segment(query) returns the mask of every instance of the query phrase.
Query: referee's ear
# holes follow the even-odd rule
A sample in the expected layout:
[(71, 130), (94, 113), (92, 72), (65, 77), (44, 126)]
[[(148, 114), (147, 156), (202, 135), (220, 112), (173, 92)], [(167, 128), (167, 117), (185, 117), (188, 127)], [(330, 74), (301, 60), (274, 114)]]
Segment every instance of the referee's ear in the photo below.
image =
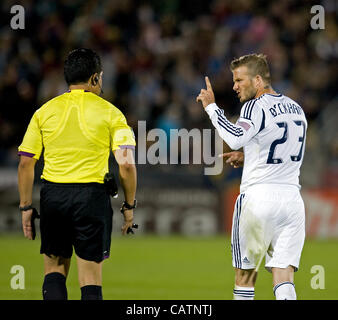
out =
[(100, 77), (98, 73), (94, 73), (89, 79), (88, 84), (90, 91), (98, 95), (101, 95), (103, 92), (102, 88), (100, 84)]
[(99, 82), (99, 77), (97, 73), (95, 73), (91, 76), (90, 81), (92, 85), (93, 86), (97, 86)]

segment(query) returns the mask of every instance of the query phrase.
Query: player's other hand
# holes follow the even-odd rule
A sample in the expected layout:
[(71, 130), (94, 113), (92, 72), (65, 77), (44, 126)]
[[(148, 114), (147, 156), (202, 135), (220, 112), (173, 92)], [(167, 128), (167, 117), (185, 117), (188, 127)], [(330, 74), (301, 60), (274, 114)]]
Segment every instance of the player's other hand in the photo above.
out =
[(219, 155), (219, 157), (223, 157), (223, 158), (227, 159), (226, 162), (235, 168), (238, 168), (243, 166), (244, 162), (244, 153), (239, 151), (231, 151), (233, 152), (224, 153)]
[(127, 233), (128, 228), (132, 228), (133, 222), (133, 210), (124, 210), (124, 214), (123, 212), (124, 218), (124, 223), (121, 229), (123, 235), (126, 235)]
[(23, 227), (24, 236), (30, 240), (33, 240), (33, 235), (31, 221), (33, 211), (31, 208), (30, 210), (24, 211), (22, 211), (22, 229)]
[(197, 96), (196, 101), (196, 102), (201, 101), (203, 108), (205, 108), (210, 104), (215, 102), (214, 92), (213, 91), (210, 81), (208, 77), (205, 77), (206, 87), (208, 89), (201, 89), (200, 94)]

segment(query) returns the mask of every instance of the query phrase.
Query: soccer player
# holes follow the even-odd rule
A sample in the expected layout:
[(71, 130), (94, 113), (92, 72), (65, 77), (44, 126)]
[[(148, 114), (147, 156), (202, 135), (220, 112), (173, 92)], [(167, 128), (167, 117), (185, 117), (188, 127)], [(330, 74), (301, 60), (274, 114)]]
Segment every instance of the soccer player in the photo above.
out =
[[(221, 138), (235, 151), (243, 147), (244, 161), (240, 192), (235, 205), (233, 219), (231, 240), (232, 258), (235, 274), (234, 300), (247, 300), (254, 299), (254, 290), (258, 268), (265, 255), (265, 268), (272, 273), (274, 294), (277, 300), (291, 300), (296, 299), (294, 280), (294, 272), (298, 270), (300, 258), (305, 236), (305, 215), (304, 204), (300, 194), (299, 175), (304, 153), (307, 125), (304, 112), (297, 102), (283, 95), (275, 92), (271, 86), (271, 77), (266, 57), (261, 54), (249, 54), (232, 61), (230, 67), (233, 74), (234, 90), (243, 104), (237, 124), (231, 123), (226, 117), (223, 110), (216, 105), (213, 91), (208, 77), (206, 77), (206, 89), (202, 89), (197, 98), (202, 104)], [(231, 164), (236, 167), (240, 166), (243, 159), (238, 151), (226, 155)]]
[(111, 149), (119, 166), (119, 175), (125, 198), (122, 208), (125, 222), (122, 228), (123, 235), (133, 224), (133, 210), (136, 205), (135, 195), (136, 191), (136, 170), (132, 151), (136, 145), (133, 133), (121, 111), (99, 96), (102, 91), (102, 70), (100, 58), (95, 52), (89, 49), (81, 48), (70, 52), (64, 64), (64, 75), (69, 87), (69, 91), (48, 101), (34, 113), (19, 149), (20, 161), (18, 169), (18, 183), (24, 236), (29, 239), (33, 238), (31, 221), (32, 213), (32, 193), (34, 177), (34, 167), (44, 148), (44, 166), (42, 175), (43, 183), (40, 194), (40, 217), (41, 246), (40, 253), (44, 255), (44, 269), (43, 296), (44, 300), (67, 299), (66, 279), (68, 274), (73, 248), (77, 256), (78, 276), (81, 289), (81, 300), (102, 300), (102, 261), (109, 257), (112, 227), (112, 211), (109, 195), (104, 185), (104, 177), (108, 170), (108, 160)]

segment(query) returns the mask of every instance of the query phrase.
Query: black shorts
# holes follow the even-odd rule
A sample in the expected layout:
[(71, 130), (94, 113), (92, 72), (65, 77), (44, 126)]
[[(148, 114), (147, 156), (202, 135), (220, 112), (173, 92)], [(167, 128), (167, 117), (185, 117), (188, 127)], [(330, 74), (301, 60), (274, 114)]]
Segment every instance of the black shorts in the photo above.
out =
[(86, 260), (100, 262), (109, 257), (111, 240), (113, 211), (110, 202), (110, 197), (103, 184), (93, 183), (53, 183), (45, 181), (44, 182), (40, 192), (40, 221), (41, 243), (40, 253), (68, 258), (72, 257), (73, 247), (77, 256)]

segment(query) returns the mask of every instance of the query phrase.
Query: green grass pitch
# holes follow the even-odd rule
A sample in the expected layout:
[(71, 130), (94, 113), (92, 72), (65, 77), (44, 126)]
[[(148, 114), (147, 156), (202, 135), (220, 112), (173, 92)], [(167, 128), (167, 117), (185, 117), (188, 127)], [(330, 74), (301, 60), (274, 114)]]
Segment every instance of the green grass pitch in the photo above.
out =
[[(234, 275), (231, 263), (230, 242), (229, 237), (223, 236), (199, 238), (191, 238), (176, 236), (167, 237), (145, 236), (112, 237), (111, 257), (103, 263), (103, 299), (130, 300), (151, 300), (156, 299), (165, 300), (170, 299), (224, 300), (232, 299)], [(40, 238), (33, 241), (26, 240), (21, 234), (0, 235), (0, 300), (15, 299), (41, 299), (41, 289), (43, 278), (43, 264), (42, 257), (39, 253)], [(304, 247), (299, 271), (295, 275), (295, 281), (298, 299), (338, 299), (338, 240), (332, 240), (318, 241), (307, 239)], [(266, 271), (262, 264), (257, 278), (255, 299), (273, 299), (271, 274)], [(77, 278), (76, 261), (73, 258), (67, 282), (69, 299), (80, 299), (80, 291)], [(10, 273), (12, 265), (20, 265), (24, 267), (25, 273), (25, 289), (11, 289), (11, 280), (14, 275)], [(315, 275), (310, 272), (313, 265), (320, 265), (324, 267), (325, 273), (325, 289), (312, 289), (311, 280)]]

